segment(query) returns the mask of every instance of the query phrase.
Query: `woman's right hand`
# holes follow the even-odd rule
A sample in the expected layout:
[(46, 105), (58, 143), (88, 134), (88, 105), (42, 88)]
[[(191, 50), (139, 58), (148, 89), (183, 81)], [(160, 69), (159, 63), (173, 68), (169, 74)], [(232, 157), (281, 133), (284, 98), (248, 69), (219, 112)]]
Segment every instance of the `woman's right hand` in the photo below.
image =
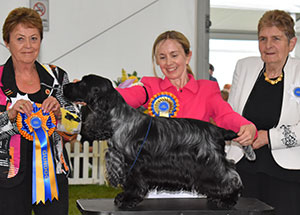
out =
[(237, 133), (238, 137), (234, 139), (233, 140), (244, 146), (252, 145), (253, 142), (256, 136), (257, 132), (256, 126), (255, 125), (251, 123), (251, 124), (244, 125), (240, 127), (240, 131)]
[(33, 108), (32, 103), (28, 100), (21, 99), (17, 101), (16, 102), (8, 111), (8, 116), (10, 121), (14, 121), (17, 116), (17, 115), (19, 112), (24, 113), (28, 116), (30, 116), (32, 112)]

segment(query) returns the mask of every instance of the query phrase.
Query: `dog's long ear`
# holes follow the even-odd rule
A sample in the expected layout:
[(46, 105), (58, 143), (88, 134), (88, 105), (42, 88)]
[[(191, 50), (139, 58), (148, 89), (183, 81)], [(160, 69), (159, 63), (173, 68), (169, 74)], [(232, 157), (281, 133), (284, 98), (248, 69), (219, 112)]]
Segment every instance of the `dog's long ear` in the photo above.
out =
[(92, 108), (94, 109), (89, 108), (91, 107), (86, 107), (82, 109), (82, 118), (83, 122), (81, 132), (82, 137), (83, 137), (92, 141), (95, 140), (105, 140), (109, 139), (112, 135), (112, 130), (109, 115), (106, 111), (104, 111), (100, 108), (99, 108), (97, 103), (95, 103)]
[(99, 76), (93, 76), (92, 80), (90, 79), (88, 84), (90, 88), (87, 97), (87, 102), (90, 107), (93, 111), (89, 116), (86, 123), (87, 124), (85, 132), (88, 136), (95, 136), (95, 138), (103, 140), (104, 139), (109, 139), (112, 135), (112, 131), (110, 119), (111, 119), (110, 113), (113, 107), (114, 108), (118, 101), (118, 92), (114, 88), (110, 80)]
[(108, 114), (101, 111), (99, 112), (90, 112), (83, 123), (82, 131), (83, 135), (89, 138), (89, 139), (98, 140), (105, 140), (109, 139), (112, 135), (112, 131), (111, 124), (108, 117)]

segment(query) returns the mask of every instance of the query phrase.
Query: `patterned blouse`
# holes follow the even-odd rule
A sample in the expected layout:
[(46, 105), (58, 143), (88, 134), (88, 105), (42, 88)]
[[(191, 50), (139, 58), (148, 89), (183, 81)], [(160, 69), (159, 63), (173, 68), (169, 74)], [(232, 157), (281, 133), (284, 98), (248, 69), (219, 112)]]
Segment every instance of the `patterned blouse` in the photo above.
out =
[[(68, 175), (70, 172), (70, 167), (67, 154), (64, 145), (64, 138), (59, 134), (66, 133), (69, 135), (79, 133), (80, 128), (79, 111), (76, 106), (64, 99), (63, 95), (62, 86), (69, 82), (67, 73), (58, 67), (51, 65), (45, 65), (35, 62), (35, 65), (40, 78), (41, 86), (38, 92), (31, 94), (27, 94), (19, 90), (16, 84), (12, 59), (10, 57), (3, 66), (0, 66), (0, 121), (0, 187), (10, 187), (19, 183), (23, 180), (26, 170), (26, 166), (31, 165), (32, 161), (32, 152), (33, 142), (22, 137), (19, 132), (15, 122), (11, 123), (8, 117), (7, 109), (20, 99), (26, 99), (38, 103), (42, 103), (47, 97), (52, 96), (56, 98), (60, 104), (62, 109), (69, 113), (68, 116), (68, 121), (72, 121), (73, 125), (72, 130), (65, 130), (64, 125), (58, 122), (57, 126), (61, 131), (56, 130), (50, 137), (50, 144), (53, 155), (54, 162), (56, 170), (56, 174), (64, 174)], [(67, 120), (61, 120), (62, 122)]]

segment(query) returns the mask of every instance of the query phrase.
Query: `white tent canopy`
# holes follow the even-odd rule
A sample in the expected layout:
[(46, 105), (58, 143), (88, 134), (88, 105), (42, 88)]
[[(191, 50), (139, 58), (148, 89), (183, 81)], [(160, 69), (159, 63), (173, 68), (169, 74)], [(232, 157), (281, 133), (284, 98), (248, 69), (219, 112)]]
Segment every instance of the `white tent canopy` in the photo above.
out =
[[(183, 32), (190, 41), (193, 54), (190, 64), (197, 78), (207, 78), (209, 43), (208, 38), (229, 39), (256, 39), (256, 29), (257, 21), (265, 10), (277, 8), (287, 10), (295, 15), (296, 20), (300, 11), (300, 2), (292, 0), (281, 1), (275, 0), (250, 0), (246, 1), (234, 0), (210, 0), (211, 9), (209, 11), (209, 0), (97, 0), (69, 0), (57, 1), (43, 0), (49, 2), (49, 31), (45, 32), (40, 54), (39, 61), (45, 63), (53, 63), (65, 69), (70, 74), (70, 79), (79, 78), (86, 74), (92, 73), (101, 75), (114, 80), (121, 75), (122, 68), (131, 73), (136, 70), (139, 76), (147, 76), (152, 75), (151, 52), (153, 42), (158, 35), (167, 30), (175, 30)], [(28, 7), (30, 0), (10, 0), (0, 6), (0, 22), (1, 28), (7, 14), (14, 8), (22, 6)], [(4, 64), (10, 54), (0, 39), (0, 64)], [(212, 23), (210, 30), (206, 29), (209, 19)], [(298, 20), (297, 25), (300, 25)]]

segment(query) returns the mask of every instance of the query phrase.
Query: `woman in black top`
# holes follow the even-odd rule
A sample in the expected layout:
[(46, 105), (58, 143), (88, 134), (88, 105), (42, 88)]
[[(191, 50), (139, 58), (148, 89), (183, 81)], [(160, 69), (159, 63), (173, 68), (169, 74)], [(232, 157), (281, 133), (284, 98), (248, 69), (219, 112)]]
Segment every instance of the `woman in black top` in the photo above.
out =
[(300, 119), (300, 60), (289, 57), (289, 54), (295, 46), (297, 40), (294, 29), (294, 22), (288, 13), (278, 10), (273, 10), (265, 13), (260, 20), (258, 26), (258, 32), (259, 48), (261, 57), (250, 57), (238, 61), (234, 75), (231, 90), (229, 97), (229, 102), (235, 110), (254, 123), (258, 130), (258, 136), (252, 145), (256, 153), (256, 161), (249, 161), (244, 158), (239, 160), (241, 156), (237, 156), (237, 151), (234, 152), (234, 144), (232, 144), (227, 157), (234, 155), (237, 162), (237, 169), (242, 179), (244, 186), (242, 196), (257, 198), (274, 207), (277, 214), (300, 215), (300, 206), (299, 202), (300, 196), (300, 127)]
[[(66, 131), (64, 125), (66, 113), (76, 118), (78, 111), (72, 104), (64, 99), (61, 86), (69, 82), (67, 73), (58, 67), (51, 65), (40, 64), (37, 60), (43, 35), (42, 21), (39, 15), (34, 9), (23, 8), (17, 8), (10, 12), (3, 25), (3, 39), (11, 55), (5, 64), (0, 66), (0, 165), (0, 214), (13, 215), (31, 215), (33, 209), (35, 214), (48, 215), (68, 215), (68, 176), (70, 168), (63, 138), (57, 133), (59, 127), (61, 131)], [(18, 115), (31, 120), (34, 112), (38, 113), (45, 112), (43, 116), (37, 114), (35, 119), (44, 119), (41, 127), (48, 129), (45, 125), (55, 129), (48, 137), (42, 135), (41, 129), (37, 131), (34, 140), (28, 140), (21, 131), (26, 130), (30, 134), (30, 129), (26, 129), (26, 124), (21, 129), (16, 122)], [(69, 134), (79, 132), (76, 122), (74, 128)], [(34, 109), (34, 105), (40, 105), (40, 112)], [(52, 121), (48, 121), (47, 114), (51, 115), (53, 113)]]

